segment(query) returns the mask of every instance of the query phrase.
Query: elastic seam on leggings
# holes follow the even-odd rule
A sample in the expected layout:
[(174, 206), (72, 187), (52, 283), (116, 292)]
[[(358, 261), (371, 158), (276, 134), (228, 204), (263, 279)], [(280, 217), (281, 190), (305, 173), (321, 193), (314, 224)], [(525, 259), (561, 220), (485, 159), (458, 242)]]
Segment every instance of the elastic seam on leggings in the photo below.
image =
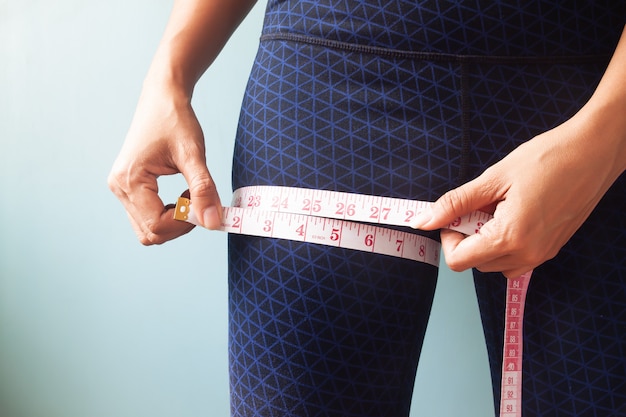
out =
[(460, 69), (461, 115), (461, 127), (462, 131), (461, 146), (461, 154), (458, 178), (458, 183), (461, 184), (467, 181), (468, 177), (470, 153), (470, 143), (471, 139), (470, 132), (470, 112), (469, 89), (469, 77), (468, 68), (469, 62), (460, 62)]
[(610, 54), (584, 55), (529, 56), (485, 55), (473, 55), (453, 54), (434, 52), (404, 50), (353, 43), (294, 33), (280, 32), (262, 34), (260, 42), (275, 41), (284, 41), (314, 45), (350, 52), (363, 53), (401, 59), (410, 59), (440, 62), (463, 63), (522, 64), (566, 64), (595, 63), (608, 61)]

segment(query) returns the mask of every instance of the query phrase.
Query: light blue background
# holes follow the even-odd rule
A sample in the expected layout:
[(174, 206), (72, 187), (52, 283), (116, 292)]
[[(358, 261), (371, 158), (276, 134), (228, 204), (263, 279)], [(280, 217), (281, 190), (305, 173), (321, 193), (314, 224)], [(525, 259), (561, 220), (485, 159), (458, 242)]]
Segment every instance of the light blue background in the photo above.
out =
[[(121, 205), (107, 189), (106, 176), (128, 129), (143, 78), (170, 11), (170, 2), (149, 0), (112, 0), (104, 2), (77, 0), (0, 0), (0, 417), (189, 417), (228, 416), (226, 251), (224, 234), (199, 229), (180, 239), (158, 247), (143, 247), (137, 242)], [(470, 274), (454, 274), (443, 268), (418, 372), (412, 416), (493, 416), (485, 348)], [(231, 150), (242, 92), (257, 44), (265, 1), (261, 1), (199, 84), (193, 100), (208, 142), (208, 163), (224, 201), (229, 199)], [(186, 187), (180, 177), (161, 180), (163, 200), (172, 201)]]

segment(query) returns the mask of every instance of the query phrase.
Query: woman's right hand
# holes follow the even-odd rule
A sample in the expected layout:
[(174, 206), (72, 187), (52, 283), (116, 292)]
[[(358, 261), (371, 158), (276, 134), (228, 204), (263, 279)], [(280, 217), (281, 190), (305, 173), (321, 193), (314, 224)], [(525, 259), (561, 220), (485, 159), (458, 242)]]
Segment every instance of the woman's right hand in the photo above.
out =
[(255, 0), (175, 0), (166, 28), (147, 75), (137, 109), (124, 144), (109, 176), (109, 187), (125, 206), (132, 225), (140, 241), (145, 245), (160, 244), (189, 232), (194, 226), (173, 219), (172, 209), (164, 205), (158, 194), (157, 178), (162, 175), (182, 173), (188, 183), (193, 210), (202, 225), (213, 230), (220, 226), (222, 209), (215, 185), (206, 166), (205, 147), (203, 133), (191, 105), (191, 97), (195, 84), (217, 55), (235, 29), (254, 5)]
[(166, 207), (158, 194), (158, 185), (157, 180), (159, 176), (182, 173), (189, 187), (190, 196), (196, 216), (206, 228), (215, 229), (220, 225), (222, 208), (216, 188), (206, 165), (205, 148), (203, 132), (191, 106), (190, 96), (175, 88), (168, 89), (159, 83), (153, 83), (157, 87), (145, 86), (141, 96), (132, 122), (121, 150), (113, 166), (108, 179), (109, 188), (124, 205), (134, 230), (143, 245), (160, 244), (187, 233), (193, 228), (190, 224), (174, 220), (171, 207)]

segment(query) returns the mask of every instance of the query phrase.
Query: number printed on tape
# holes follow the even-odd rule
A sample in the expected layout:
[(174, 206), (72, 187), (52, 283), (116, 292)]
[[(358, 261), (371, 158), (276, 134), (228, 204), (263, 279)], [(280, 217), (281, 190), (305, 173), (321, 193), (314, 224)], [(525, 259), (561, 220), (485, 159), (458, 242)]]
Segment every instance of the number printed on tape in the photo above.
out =
[[(433, 203), (427, 202), (323, 190), (273, 186), (251, 186), (234, 190), (232, 207), (225, 207), (220, 230), (231, 233), (292, 240), (357, 250), (403, 258), (438, 266), (440, 249), (439, 242), (414, 233), (382, 227), (377, 225), (409, 226), (416, 215), (429, 207)], [(525, 298), (532, 271), (516, 279), (510, 279), (507, 283), (505, 327), (501, 390), (500, 417), (522, 417), (522, 374), (523, 318)], [(478, 211), (457, 219), (447, 227), (468, 235), (479, 233), (482, 226), (493, 217), (489, 214)], [(191, 208), (191, 200), (180, 197), (175, 208), (174, 218), (194, 224), (201, 225)]]

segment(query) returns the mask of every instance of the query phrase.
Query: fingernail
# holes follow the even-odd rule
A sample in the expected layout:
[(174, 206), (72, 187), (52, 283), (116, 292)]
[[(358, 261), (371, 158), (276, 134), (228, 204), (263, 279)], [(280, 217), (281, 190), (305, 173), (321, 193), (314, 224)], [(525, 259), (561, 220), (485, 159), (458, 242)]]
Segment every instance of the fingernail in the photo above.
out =
[(215, 229), (219, 227), (221, 223), (221, 217), (219, 212), (216, 206), (210, 206), (203, 211), (203, 223), (204, 227), (211, 229)]
[(432, 207), (428, 206), (422, 211), (416, 214), (411, 223), (410, 227), (417, 229), (426, 225), (432, 219), (433, 215)]

